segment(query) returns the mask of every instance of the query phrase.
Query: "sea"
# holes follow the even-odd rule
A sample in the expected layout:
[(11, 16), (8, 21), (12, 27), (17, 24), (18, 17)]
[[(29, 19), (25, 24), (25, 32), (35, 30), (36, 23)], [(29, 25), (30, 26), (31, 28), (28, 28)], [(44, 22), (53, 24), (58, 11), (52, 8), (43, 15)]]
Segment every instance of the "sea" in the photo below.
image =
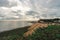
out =
[(18, 28), (24, 27), (32, 25), (32, 23), (28, 21), (0, 21), (0, 32), (12, 30)]

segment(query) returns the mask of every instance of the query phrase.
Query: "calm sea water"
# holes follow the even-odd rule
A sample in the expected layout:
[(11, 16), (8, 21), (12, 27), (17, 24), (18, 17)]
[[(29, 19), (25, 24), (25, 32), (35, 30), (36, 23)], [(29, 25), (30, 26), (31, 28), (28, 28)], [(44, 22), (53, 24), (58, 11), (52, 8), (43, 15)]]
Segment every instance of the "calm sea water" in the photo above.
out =
[(32, 23), (25, 21), (0, 21), (0, 32), (5, 31), (6, 31), (14, 29), (23, 27), (27, 26), (32, 25)]

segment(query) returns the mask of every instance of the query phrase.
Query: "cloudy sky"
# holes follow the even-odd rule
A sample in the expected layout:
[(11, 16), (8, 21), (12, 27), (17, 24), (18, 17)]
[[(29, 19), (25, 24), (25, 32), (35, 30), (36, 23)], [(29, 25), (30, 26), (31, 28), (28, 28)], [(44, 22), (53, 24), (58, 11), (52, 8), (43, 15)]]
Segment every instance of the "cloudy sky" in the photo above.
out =
[(59, 17), (60, 19), (60, 0), (0, 0), (0, 19), (12, 19), (17, 18), (15, 19), (20, 19), (27, 18), (25, 19), (34, 18), (54, 18)]

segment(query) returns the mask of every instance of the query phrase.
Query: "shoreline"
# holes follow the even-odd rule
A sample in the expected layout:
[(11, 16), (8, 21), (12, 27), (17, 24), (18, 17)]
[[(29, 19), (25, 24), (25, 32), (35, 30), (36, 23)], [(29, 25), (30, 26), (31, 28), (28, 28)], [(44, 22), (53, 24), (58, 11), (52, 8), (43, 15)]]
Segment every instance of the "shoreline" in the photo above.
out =
[(18, 28), (10, 30), (0, 32), (0, 34), (4, 33), (13, 31), (18, 30), (26, 29), (30, 27), (31, 26), (26, 26), (24, 27)]

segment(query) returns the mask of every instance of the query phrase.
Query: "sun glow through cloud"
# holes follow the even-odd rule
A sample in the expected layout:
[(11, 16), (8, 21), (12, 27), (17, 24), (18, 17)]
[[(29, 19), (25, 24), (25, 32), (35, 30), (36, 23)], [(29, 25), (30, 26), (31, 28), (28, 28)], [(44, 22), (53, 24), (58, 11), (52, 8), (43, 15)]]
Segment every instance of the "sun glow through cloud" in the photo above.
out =
[[(37, 0), (39, 1), (35, 0), (0, 0), (0, 19), (4, 19), (11, 18), (11, 19), (14, 18), (23, 19), (24, 16), (26, 19), (33, 18), (33, 19), (36, 18), (60, 18), (60, 0)], [(28, 14), (28, 15), (27, 16), (27, 14)]]

